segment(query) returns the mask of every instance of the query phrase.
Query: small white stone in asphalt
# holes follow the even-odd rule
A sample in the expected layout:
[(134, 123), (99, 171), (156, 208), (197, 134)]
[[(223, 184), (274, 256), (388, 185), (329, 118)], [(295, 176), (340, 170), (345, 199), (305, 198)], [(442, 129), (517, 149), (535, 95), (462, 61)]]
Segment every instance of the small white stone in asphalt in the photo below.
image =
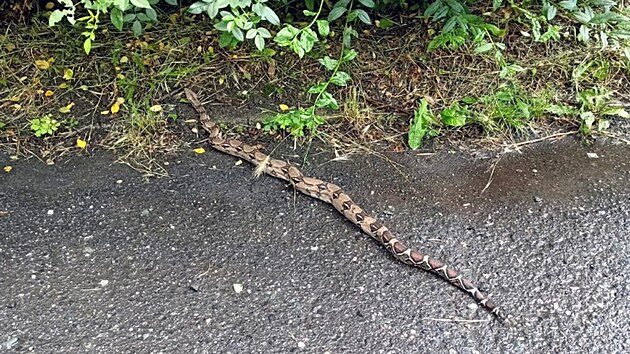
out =
[(47, 213), (47, 215), (53, 215), (54, 214), (54, 210), (50, 209), (52, 210), (48, 210)]
[(299, 341), (297, 345), (298, 345), (298, 348), (302, 349), (306, 347), (306, 344), (304, 342), (300, 341)]
[(100, 286), (103, 287), (107, 286), (109, 283), (109, 281), (107, 280), (101, 280), (99, 283)]
[(120, 179), (115, 182), (118, 184), (122, 184), (123, 180)]
[(233, 288), (236, 293), (240, 293), (242, 292), (244, 288), (242, 284), (233, 284)]
[(587, 157), (591, 159), (598, 159), (599, 157), (597, 153), (587, 153)]

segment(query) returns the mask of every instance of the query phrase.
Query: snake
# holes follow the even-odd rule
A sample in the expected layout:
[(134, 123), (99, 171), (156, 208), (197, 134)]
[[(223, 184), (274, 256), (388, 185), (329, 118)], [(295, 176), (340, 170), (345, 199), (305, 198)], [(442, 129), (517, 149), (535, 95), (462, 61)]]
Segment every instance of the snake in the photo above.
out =
[(421, 269), (437, 275), (470, 295), (484, 308), (502, 322), (508, 322), (508, 317), (490, 297), (479, 289), (472, 281), (465, 278), (456, 270), (444, 262), (407, 246), (386, 227), (383, 222), (367, 212), (353, 201), (350, 196), (337, 185), (304, 175), (297, 167), (288, 162), (272, 158), (268, 155), (262, 152), (258, 146), (251, 145), (237, 139), (223, 137), (219, 125), (211, 119), (195, 92), (188, 88), (184, 88), (185, 95), (198, 114), (201, 126), (208, 134), (208, 141), (211, 147), (219, 151), (247, 161), (257, 166), (256, 170), (258, 174), (265, 173), (276, 178), (287, 181), (298, 191), (306, 195), (330, 204), (347, 219), (387, 249), (391, 255), (399, 261), (407, 265)]

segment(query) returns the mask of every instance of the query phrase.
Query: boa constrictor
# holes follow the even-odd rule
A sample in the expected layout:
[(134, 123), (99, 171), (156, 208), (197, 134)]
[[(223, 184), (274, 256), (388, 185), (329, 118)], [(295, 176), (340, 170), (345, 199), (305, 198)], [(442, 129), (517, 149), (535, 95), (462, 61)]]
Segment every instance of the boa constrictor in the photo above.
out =
[(284, 161), (273, 159), (263, 153), (256, 147), (235, 139), (229, 139), (223, 138), (218, 125), (212, 121), (195, 93), (189, 89), (184, 88), (186, 96), (199, 115), (201, 125), (209, 134), (209, 142), (214, 149), (245, 160), (259, 167), (260, 170), (274, 177), (290, 182), (299, 192), (333, 205), (340, 213), (383, 246), (397, 259), (405, 264), (423, 269), (442, 277), (455, 286), (469, 294), (480, 304), (501, 320), (507, 320), (506, 316), (489, 297), (478, 289), (473, 282), (462, 277), (457, 271), (441, 261), (406, 246), (380, 221), (366, 212), (360, 207), (337, 185), (303, 175), (298, 168)]

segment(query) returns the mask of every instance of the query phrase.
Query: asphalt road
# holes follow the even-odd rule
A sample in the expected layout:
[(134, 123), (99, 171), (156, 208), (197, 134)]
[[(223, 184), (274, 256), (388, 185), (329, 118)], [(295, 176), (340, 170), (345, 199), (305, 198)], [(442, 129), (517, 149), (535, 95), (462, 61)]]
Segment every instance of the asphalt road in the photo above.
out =
[(400, 238), (450, 263), (482, 286), (518, 323), (513, 326), (504, 326), (475, 304), (469, 296), (430, 274), (402, 265), (327, 205), (295, 193), (286, 183), (269, 177), (253, 178), (250, 165), (212, 151), (202, 155), (185, 154), (171, 159), (167, 167), (171, 177), (145, 181), (134, 171), (101, 153), (94, 157), (76, 157), (49, 167), (35, 161), (11, 162), (0, 156), (1, 165), (12, 164), (13, 170), (0, 176), (0, 345), (7, 351), (46, 353), (299, 353), (621, 353), (630, 351), (630, 157), (628, 146), (587, 146), (567, 139), (504, 155), (496, 167), (491, 185), (482, 193), (492, 161), (487, 154), (444, 151), (431, 156), (408, 154), (386, 155), (397, 164), (377, 156), (354, 156), (348, 161), (331, 161), (326, 153), (310, 157), (307, 173), (340, 184), (360, 204), (383, 219)]

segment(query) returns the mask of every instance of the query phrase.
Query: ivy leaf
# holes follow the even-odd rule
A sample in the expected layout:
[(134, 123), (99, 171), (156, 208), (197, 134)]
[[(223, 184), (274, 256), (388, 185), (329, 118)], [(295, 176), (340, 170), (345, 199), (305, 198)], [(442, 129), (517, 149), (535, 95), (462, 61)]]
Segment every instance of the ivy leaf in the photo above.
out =
[(322, 93), (319, 99), (316, 103), (317, 108), (327, 108), (331, 109), (336, 110), (339, 108), (338, 104), (335, 98), (328, 92), (322, 92)]
[(327, 20), (317, 20), (316, 22), (318, 27), (318, 31), (319, 33), (322, 37), (326, 37), (328, 36), (330, 32), (329, 23)]
[(284, 46), (289, 46), (294, 37), (301, 31), (290, 25), (288, 25), (285, 27), (277, 33), (274, 39), (274, 41), (279, 44), (277, 45)]
[(151, 6), (147, 0), (130, 0), (131, 3), (135, 6), (141, 8), (151, 8)]
[(118, 31), (122, 31), (123, 27), (123, 13), (119, 8), (115, 7), (114, 7), (111, 12), (110, 17), (111, 22)]
[(351, 76), (347, 73), (342, 71), (339, 71), (335, 73), (335, 74), (330, 80), (330, 82), (338, 86), (346, 86), (348, 81), (351, 80)]

